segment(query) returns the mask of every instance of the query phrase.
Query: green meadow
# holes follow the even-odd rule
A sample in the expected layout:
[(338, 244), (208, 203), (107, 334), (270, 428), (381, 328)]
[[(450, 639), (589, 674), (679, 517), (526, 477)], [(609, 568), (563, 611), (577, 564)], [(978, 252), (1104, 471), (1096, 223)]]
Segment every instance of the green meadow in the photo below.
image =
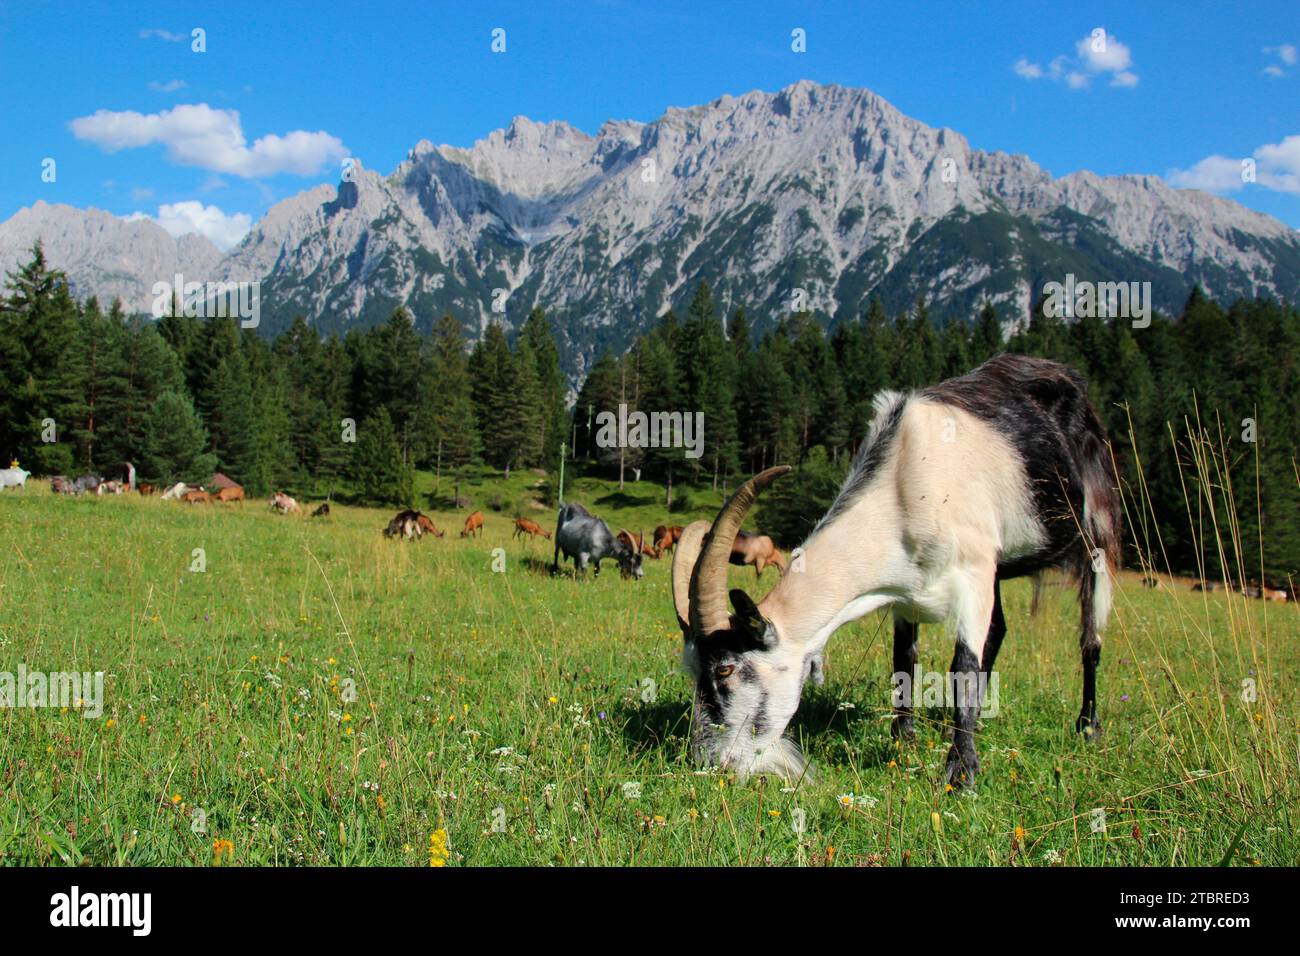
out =
[[(831, 641), (826, 685), (808, 688), (791, 730), (814, 762), (811, 779), (736, 778), (694, 767), (686, 746), (691, 702), (671, 600), (669, 559), (647, 561), (644, 581), (620, 581), (614, 561), (592, 580), (550, 576), (551, 542), (511, 540), (516, 512), (553, 528), (555, 512), (527, 505), (538, 478), (526, 472), (495, 489), (480, 483), (468, 489), (477, 507), (494, 497), (481, 540), (457, 537), (466, 512), (429, 512), (447, 537), (404, 542), (380, 535), (392, 512), (335, 505), (329, 519), (274, 515), (265, 501), (195, 507), (138, 496), (61, 498), (40, 481), (0, 495), (0, 670), (104, 672), (103, 714), (94, 719), (61, 707), (0, 709), (0, 860), (11, 865), (359, 866), (608, 865), (1295, 865), (1300, 858), (1300, 609), (1191, 590), (1184, 579), (1150, 590), (1131, 572), (1119, 580), (1101, 668), (1102, 739), (1088, 744), (1072, 731), (1081, 692), (1073, 588), (1049, 585), (1039, 615), (1030, 618), (1027, 582), (1004, 587), (1009, 630), (999, 661), (999, 714), (984, 721), (977, 742), (983, 767), (976, 792), (949, 792), (943, 782), (943, 712), (921, 712), (916, 743), (897, 745), (888, 734), (892, 628), (879, 613), (844, 628)], [(648, 531), (666, 518), (659, 486), (581, 480), (565, 492), (619, 527)], [(951, 658), (951, 641), (938, 626), (921, 629), (922, 666), (941, 671)], [(672, 523), (713, 516), (721, 496), (686, 488), (692, 507)], [(777, 575), (733, 567), (732, 584), (763, 594)]]

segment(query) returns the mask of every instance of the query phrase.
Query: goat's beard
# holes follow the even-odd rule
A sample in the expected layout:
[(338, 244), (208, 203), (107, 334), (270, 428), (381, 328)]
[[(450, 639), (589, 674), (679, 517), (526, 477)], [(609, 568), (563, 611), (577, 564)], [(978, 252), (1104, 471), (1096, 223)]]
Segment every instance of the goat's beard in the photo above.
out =
[(810, 765), (797, 742), (787, 736), (781, 736), (756, 756), (749, 773), (773, 773), (790, 783), (802, 779), (810, 783), (813, 778)]
[(778, 737), (765, 747), (741, 753), (735, 752), (734, 743), (724, 736), (707, 728), (694, 733), (693, 747), (697, 761), (706, 766), (715, 766), (725, 771), (734, 772), (740, 781), (759, 774), (775, 774), (787, 782), (812, 781), (813, 775), (809, 762), (796, 741), (784, 735)]

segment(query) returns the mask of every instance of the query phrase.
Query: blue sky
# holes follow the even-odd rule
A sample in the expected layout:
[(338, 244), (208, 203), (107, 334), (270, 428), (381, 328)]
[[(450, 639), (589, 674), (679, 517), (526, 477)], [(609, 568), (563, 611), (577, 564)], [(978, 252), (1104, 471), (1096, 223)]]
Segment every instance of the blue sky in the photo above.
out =
[[(606, 118), (653, 120), (669, 106), (687, 106), (754, 89), (775, 90), (801, 79), (870, 88), (925, 124), (955, 128), (976, 148), (1025, 153), (1056, 176), (1084, 168), (1101, 174), (1148, 173), (1206, 187), (1300, 228), (1300, 6), (1293, 0), (1236, 5), (1186, 2), (1057, 3), (760, 3), (601, 1), (565, 3), (311, 3), (133, 4), (0, 2), (0, 220), (39, 199), (156, 217), (174, 232), (197, 228), (225, 247), (275, 202), (321, 182), (337, 182), (344, 154), (387, 174), (421, 138), (465, 147), (520, 113), (537, 120), (561, 119), (593, 133)], [(1255, 157), (1257, 182), (1241, 184), (1240, 162)], [(505, 29), (505, 53), (491, 52), (495, 28)], [(791, 50), (794, 29), (806, 32), (806, 53)], [(203, 29), (206, 52), (193, 52), (193, 29)], [(1106, 49), (1094, 51), (1088, 39), (1103, 29)], [(56, 161), (54, 182), (42, 178), (46, 158)]]

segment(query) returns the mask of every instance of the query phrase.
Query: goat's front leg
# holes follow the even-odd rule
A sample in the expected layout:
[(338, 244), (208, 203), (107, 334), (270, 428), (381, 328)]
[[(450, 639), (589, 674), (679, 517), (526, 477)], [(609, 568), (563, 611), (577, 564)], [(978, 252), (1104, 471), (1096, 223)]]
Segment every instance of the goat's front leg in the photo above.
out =
[(893, 667), (892, 690), (895, 716), (891, 724), (891, 733), (894, 738), (910, 741), (915, 739), (913, 712), (913, 683), (918, 656), (917, 645), (918, 625), (895, 616), (894, 621)]
[(947, 759), (946, 780), (955, 788), (974, 787), (980, 767), (974, 740), (977, 719), (981, 710), (984, 676), (981, 659), (991, 627), (995, 603), (996, 573), (991, 567), (987, 573), (973, 572), (968, 575), (958, 619), (957, 644), (948, 677), (953, 699), (953, 743)]

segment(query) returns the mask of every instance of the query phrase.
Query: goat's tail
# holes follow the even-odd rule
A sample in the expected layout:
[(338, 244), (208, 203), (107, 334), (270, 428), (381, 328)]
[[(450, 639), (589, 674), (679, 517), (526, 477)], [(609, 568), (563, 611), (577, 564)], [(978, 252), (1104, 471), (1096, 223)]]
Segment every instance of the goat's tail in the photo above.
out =
[(1080, 586), (1085, 592), (1085, 607), (1090, 607), (1094, 631), (1100, 631), (1108, 618), (1111, 605), (1112, 578), (1119, 569), (1121, 560), (1122, 514), (1110, 444), (1095, 410), (1088, 403), (1080, 431), (1076, 455), (1084, 494), (1083, 535), (1087, 550)]

